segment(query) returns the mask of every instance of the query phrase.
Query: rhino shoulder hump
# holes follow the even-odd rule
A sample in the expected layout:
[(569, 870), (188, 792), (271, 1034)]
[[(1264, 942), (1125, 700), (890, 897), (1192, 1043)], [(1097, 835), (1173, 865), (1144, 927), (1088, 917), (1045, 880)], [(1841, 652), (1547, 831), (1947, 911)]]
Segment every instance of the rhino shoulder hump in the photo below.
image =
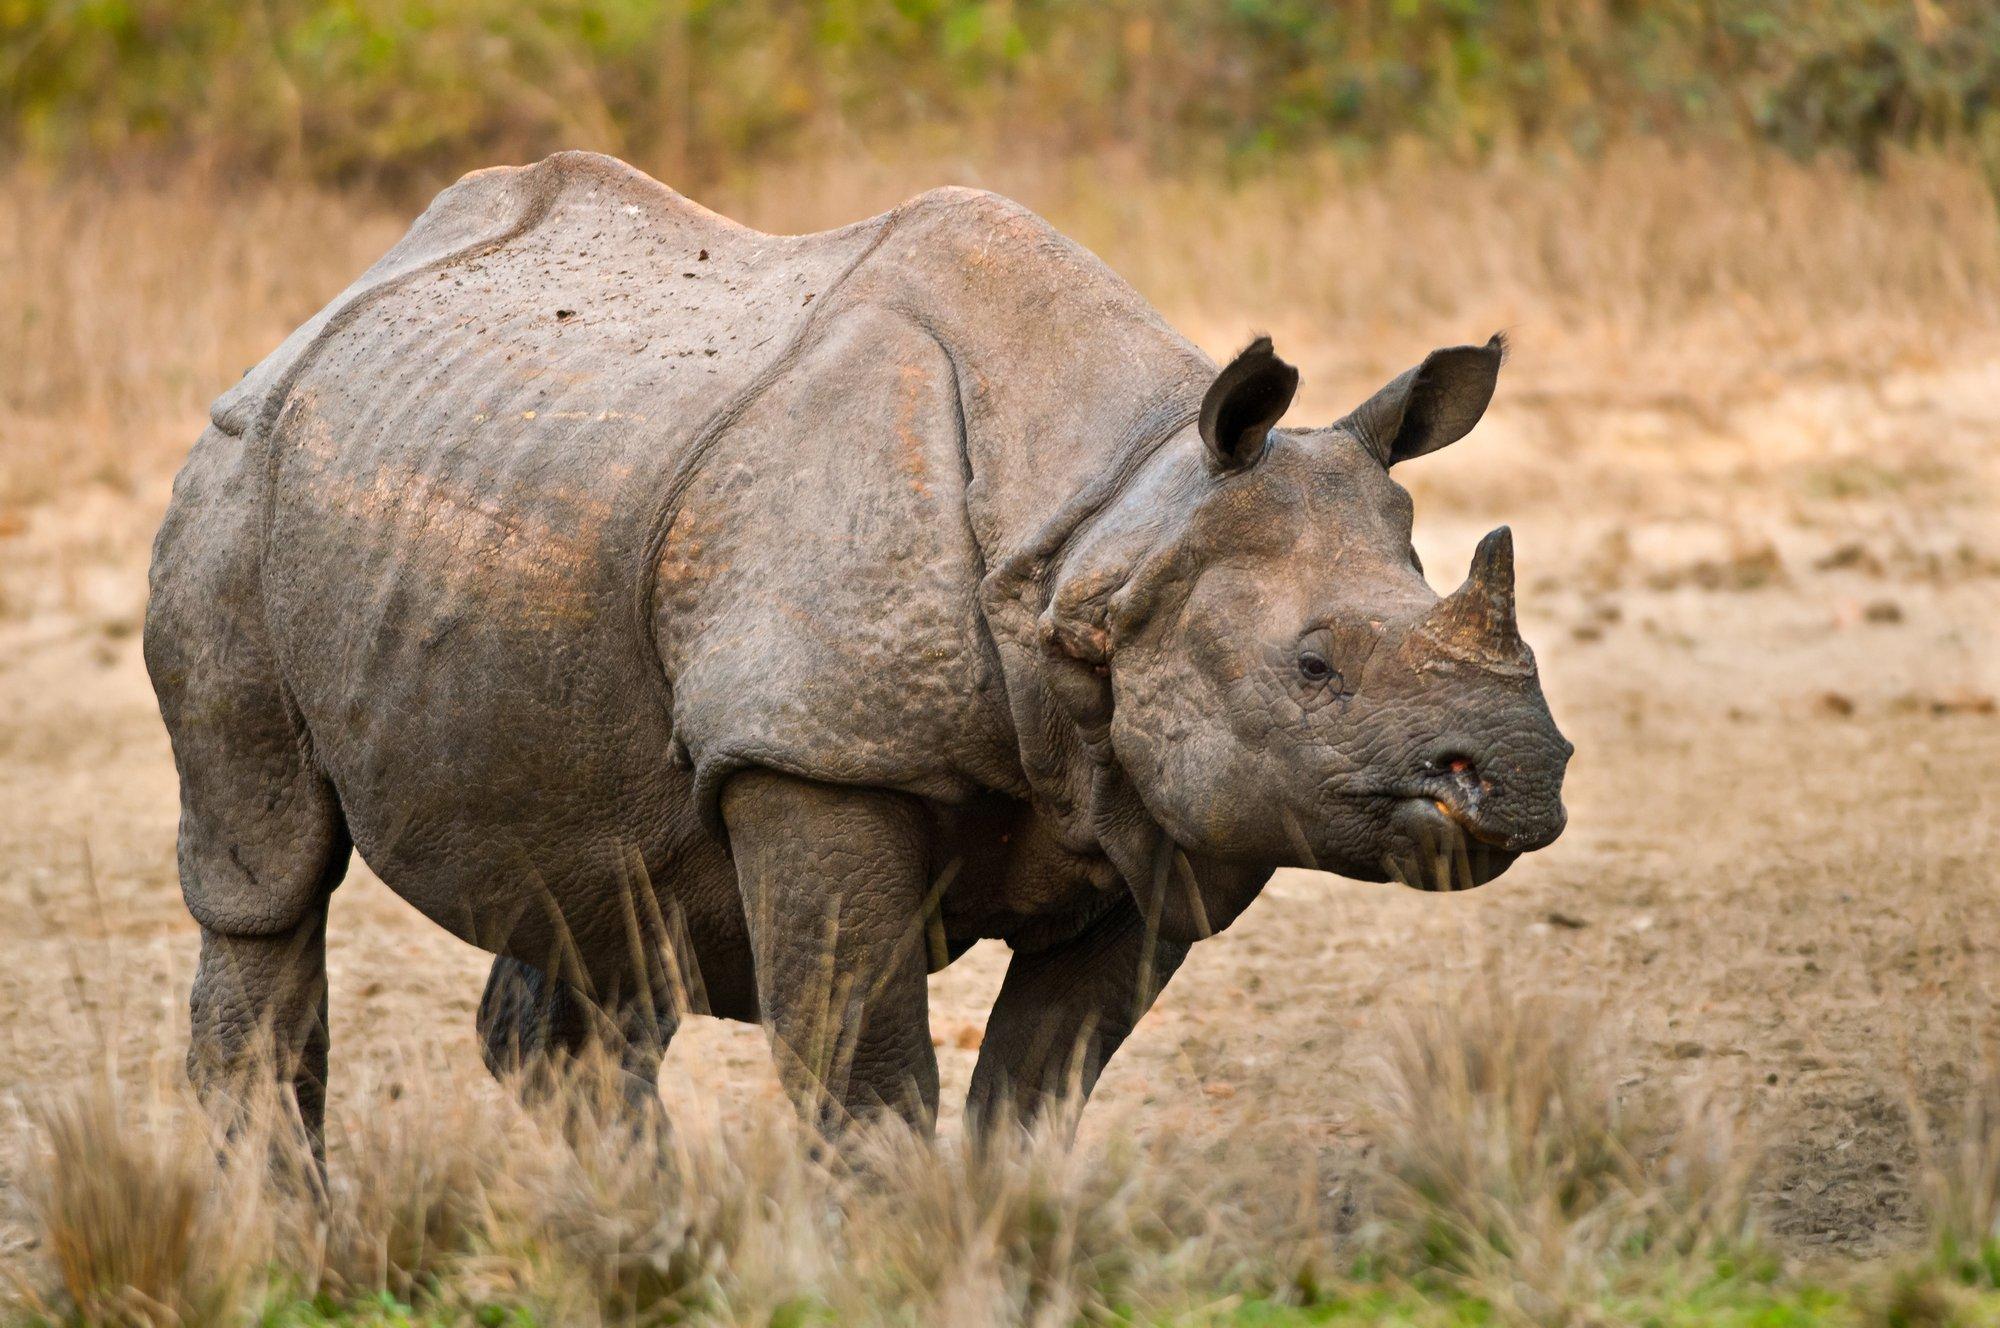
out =
[(907, 218), (930, 217), (981, 230), (996, 228), (1012, 232), (1053, 230), (1048, 223), (1030, 208), (1006, 196), (987, 190), (963, 186), (942, 186), (924, 192), (912, 198), (897, 210)]

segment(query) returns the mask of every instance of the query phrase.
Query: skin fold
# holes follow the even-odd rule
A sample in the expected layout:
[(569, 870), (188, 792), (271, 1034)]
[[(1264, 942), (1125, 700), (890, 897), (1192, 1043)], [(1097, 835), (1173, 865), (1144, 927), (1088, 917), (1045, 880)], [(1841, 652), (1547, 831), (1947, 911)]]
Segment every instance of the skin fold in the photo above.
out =
[(1014, 950), (973, 1079), (971, 1120), (1032, 1115), (1091, 1084), (1193, 944), (1229, 925), (1281, 865), (1445, 890), (1478, 885), (1560, 834), (1567, 755), (1515, 626), (1511, 536), (1488, 535), (1463, 586), (1440, 599), (1410, 550), (1411, 503), (1391, 468), (1463, 437), (1492, 397), (1501, 342), (1439, 350), (1331, 426), (1277, 429), (1299, 380), (1263, 339), (1219, 370), (1102, 264), (1016, 204), (976, 191), (941, 189), (838, 232), (779, 238), (731, 224), (611, 158), (573, 153), (468, 177), (439, 197), (388, 255), (222, 397), (180, 476), (154, 551), (145, 651), (181, 777), (180, 878), (203, 937), (189, 1069), (212, 1092), (268, 1051), (315, 1135), (326, 1092), (325, 914), (352, 851), (425, 916), (496, 955), (478, 1024), (493, 1069), (544, 1086), (582, 1051), (605, 1048), (643, 1104), (676, 1024), (689, 1011), (764, 1023), (788, 1089), (825, 1130), (885, 1109), (927, 1126), (938, 1105), (923, 978), (984, 937)]

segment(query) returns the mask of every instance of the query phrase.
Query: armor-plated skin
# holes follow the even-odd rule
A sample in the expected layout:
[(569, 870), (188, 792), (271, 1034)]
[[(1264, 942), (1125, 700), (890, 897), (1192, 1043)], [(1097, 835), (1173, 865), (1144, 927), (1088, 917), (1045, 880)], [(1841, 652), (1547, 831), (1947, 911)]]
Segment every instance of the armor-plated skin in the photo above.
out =
[(1276, 431), (1297, 376), (1260, 341), (1220, 372), (1103, 265), (1016, 204), (971, 190), (940, 190), (838, 232), (779, 238), (732, 225), (615, 160), (577, 153), (470, 176), (439, 197), (393, 251), (226, 394), (182, 473), (155, 549), (145, 648), (182, 779), (181, 876), (203, 935), (189, 1064), (201, 1084), (238, 1070), (266, 1034), (316, 1131), (325, 1073), (323, 918), (352, 848), (424, 915), (498, 956), (479, 1019), (491, 1064), (504, 1070), (608, 1040), (643, 1098), (677, 1016), (688, 1008), (767, 1024), (791, 1088), (830, 1125), (883, 1104), (927, 1120), (937, 1104), (922, 977), (985, 936), (1016, 950), (974, 1077), (974, 1108), (1035, 1110), (1066, 1079), (1083, 1092), (1193, 942), (1227, 925), (1282, 864), (1448, 889), (1478, 883), (1561, 832), (1562, 742), (1513, 624), (1511, 543), (1489, 535), (1466, 587), (1440, 602), (1409, 553), (1409, 502), (1387, 467), (1461, 437), (1492, 393), (1500, 344), (1439, 351), (1334, 427)]

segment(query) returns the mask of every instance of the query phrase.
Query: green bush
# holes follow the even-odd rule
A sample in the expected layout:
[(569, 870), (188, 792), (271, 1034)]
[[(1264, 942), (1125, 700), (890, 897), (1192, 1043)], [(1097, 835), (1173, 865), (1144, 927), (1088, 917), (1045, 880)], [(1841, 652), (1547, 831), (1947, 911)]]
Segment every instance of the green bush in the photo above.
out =
[(1873, 170), (1887, 146), (1967, 137), (1987, 148), (2000, 144), (2000, 8), (1974, 7), (1957, 21), (1920, 23), (1926, 5), (1887, 8), (1861, 5), (1835, 15), (1805, 41), (1796, 43), (1795, 59), (1761, 106), (1759, 124), (1772, 138), (1800, 154), (1831, 143), (1852, 152), (1863, 165)]
[(61, 163), (153, 153), (209, 155), (225, 166), (339, 181), (397, 179), (580, 145), (616, 151), (689, 179), (758, 157), (921, 126), (945, 142), (1132, 149), (1166, 169), (1330, 145), (1364, 151), (1413, 136), (1461, 154), (1549, 142), (1585, 149), (1612, 135), (1701, 133), (1773, 138), (1802, 153), (1838, 147), (1869, 163), (1887, 143), (1956, 137), (2000, 145), (2000, 19), (1986, 0), (1114, 0), (116, 0), (0, 0), (0, 153)]

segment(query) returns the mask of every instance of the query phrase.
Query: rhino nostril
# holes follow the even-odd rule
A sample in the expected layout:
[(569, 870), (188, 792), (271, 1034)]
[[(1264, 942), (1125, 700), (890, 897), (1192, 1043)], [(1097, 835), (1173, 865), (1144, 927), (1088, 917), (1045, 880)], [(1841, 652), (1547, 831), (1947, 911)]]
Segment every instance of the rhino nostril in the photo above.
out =
[(1476, 783), (1479, 778), (1477, 762), (1469, 755), (1459, 749), (1446, 749), (1433, 755), (1426, 763), (1430, 773), (1451, 776)]

